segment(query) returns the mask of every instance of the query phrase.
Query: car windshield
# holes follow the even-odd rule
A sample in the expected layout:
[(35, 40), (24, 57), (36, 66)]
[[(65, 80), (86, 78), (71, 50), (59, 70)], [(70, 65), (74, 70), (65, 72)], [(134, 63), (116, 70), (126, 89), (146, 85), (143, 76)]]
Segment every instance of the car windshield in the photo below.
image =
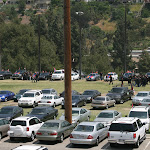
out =
[(125, 73), (124, 76), (129, 77), (127, 76), (132, 76), (132, 73)]
[(54, 74), (61, 74), (63, 72), (59, 71), (55, 71)]
[(106, 112), (102, 112), (96, 117), (99, 118), (113, 118), (113, 113)]
[(72, 110), (72, 116), (76, 116), (79, 115), (79, 111), (77, 110)]
[(33, 115), (40, 114), (45, 114), (46, 110), (44, 109), (32, 109), (31, 113), (29, 114), (35, 114)]
[(143, 102), (150, 102), (150, 99), (143, 99), (142, 103)]
[(26, 92), (28, 90), (20, 90), (17, 94), (23, 95), (25, 91)]
[(147, 118), (147, 112), (137, 111), (131, 111), (129, 115), (129, 117), (137, 117), (141, 119), (143, 119)]
[(72, 101), (80, 99), (79, 98), (79, 96), (72, 96)]
[(129, 124), (117, 123), (112, 123), (110, 127), (109, 131), (122, 131), (131, 132), (135, 132), (135, 128), (134, 128), (133, 124)]
[(59, 123), (51, 122), (52, 123), (48, 122), (45, 122), (42, 126), (41, 128), (45, 128), (54, 129), (58, 129), (59, 127)]
[(1, 110), (0, 108), (0, 114), (12, 114), (13, 113), (13, 109), (6, 108), (2, 108)]
[(42, 93), (45, 94), (51, 94), (51, 90), (42, 90)]
[(139, 93), (135, 96), (144, 97), (148, 96), (148, 93)]
[(111, 74), (107, 74), (110, 76), (111, 75), (112, 76), (114, 74), (109, 73)]
[(43, 96), (42, 99), (52, 99), (52, 96)]
[(91, 74), (93, 73), (89, 74), (89, 76), (95, 76), (97, 74)]
[(94, 130), (94, 126), (84, 125), (78, 125), (75, 129), (74, 131), (87, 132), (92, 132)]
[(22, 96), (25, 97), (34, 97), (34, 93), (26, 93)]
[(93, 95), (94, 91), (84, 91), (83, 95)]
[(5, 91), (0, 91), (0, 94), (7, 94), (7, 92)]
[(118, 88), (114, 88), (110, 91), (113, 93), (121, 93), (123, 90), (124, 89)]
[(95, 98), (95, 100), (104, 101), (105, 101), (105, 97), (99, 97)]
[(11, 124), (11, 126), (18, 126), (16, 125), (26, 126), (26, 121), (23, 121), (13, 120)]

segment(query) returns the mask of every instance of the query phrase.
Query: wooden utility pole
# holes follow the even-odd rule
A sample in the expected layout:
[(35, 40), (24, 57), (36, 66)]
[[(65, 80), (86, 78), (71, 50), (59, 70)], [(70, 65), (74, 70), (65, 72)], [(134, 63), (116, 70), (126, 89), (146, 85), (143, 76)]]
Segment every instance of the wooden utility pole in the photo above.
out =
[(39, 61), (39, 74), (40, 76), (41, 68), (41, 60), (40, 62), (41, 58), (40, 59), (41, 55), (40, 52), (41, 54), (40, 46), (41, 48), (40, 39), (40, 27), (41, 29), (40, 24), (40, 13), (38, 16), (38, 37), (39, 51), (38, 59)]
[(71, 86), (71, 28), (70, 11), (70, 0), (64, 0), (64, 49), (65, 63), (64, 61), (65, 65), (65, 120), (66, 120), (71, 123), (72, 123), (72, 103)]

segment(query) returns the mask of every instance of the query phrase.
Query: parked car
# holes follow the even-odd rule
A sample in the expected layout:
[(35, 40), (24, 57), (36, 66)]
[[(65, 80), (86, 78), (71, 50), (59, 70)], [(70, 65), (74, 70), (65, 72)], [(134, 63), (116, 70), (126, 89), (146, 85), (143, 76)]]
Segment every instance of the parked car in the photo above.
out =
[[(127, 72), (123, 74), (123, 81), (128, 81), (129, 77), (133, 77), (135, 74), (132, 72)], [(122, 80), (121, 77), (120, 80)]]
[(2, 80), (6, 79), (10, 79), (12, 75), (13, 74), (9, 71), (0, 71), (0, 79)]
[(108, 134), (108, 142), (109, 142), (111, 147), (114, 147), (116, 143), (117, 144), (133, 144), (138, 148), (141, 142), (145, 139), (146, 139), (146, 134), (145, 125), (139, 120), (141, 119), (130, 117), (122, 117), (112, 123), (109, 129)]
[(64, 70), (63, 69), (61, 70), (56, 70), (52, 75), (52, 80), (63, 80), (64, 78)]
[(15, 106), (5, 106), (1, 108), (0, 111), (0, 118), (4, 118), (10, 121), (13, 119), (23, 115), (23, 109), (21, 107)]
[[(71, 93), (73, 95), (80, 95), (80, 93), (75, 90), (72, 90)], [(65, 92), (64, 90), (61, 94), (60, 92), (60, 97), (64, 97), (65, 99)]]
[(0, 91), (0, 101), (7, 102), (8, 100), (12, 100), (14, 98), (15, 94), (13, 92), (4, 90), (2, 91)]
[[(79, 124), (79, 123), (87, 120), (88, 122), (90, 119), (91, 114), (90, 110), (88, 110), (84, 108), (74, 108), (76, 107), (72, 108), (72, 124), (76, 125)], [(62, 120), (65, 120), (65, 117), (63, 113), (62, 116), (58, 119)]]
[(48, 72), (43, 72), (45, 73), (40, 73), (39, 78), (37, 79), (42, 80), (49, 80), (50, 78), (50, 73)]
[(7, 135), (7, 131), (9, 130), (9, 121), (7, 119), (1, 118), (0, 119), (0, 141), (2, 138), (3, 137)]
[(100, 75), (97, 73), (91, 73), (86, 77), (86, 81), (96, 81), (100, 79)]
[(37, 145), (21, 145), (11, 150), (47, 150), (49, 149), (43, 146)]
[(118, 74), (117, 74), (114, 72), (110, 72), (104, 76), (104, 81), (110, 81), (110, 76), (112, 76), (112, 80), (118, 80)]
[(77, 125), (77, 126), (72, 132), (70, 136), (70, 143), (75, 144), (83, 144), (94, 145), (98, 146), (99, 142), (103, 140), (103, 139), (107, 137), (108, 131), (108, 127), (104, 126), (102, 123), (96, 122), (81, 122), (81, 123)]
[(72, 131), (74, 127), (75, 126), (71, 124), (67, 121), (63, 120), (48, 120), (50, 121), (46, 121), (41, 127), (36, 134), (36, 138), (40, 141), (56, 141), (63, 142), (64, 138), (68, 137)]
[(108, 96), (100, 96), (96, 97), (96, 98), (92, 100), (91, 107), (93, 107), (93, 109), (98, 108), (106, 108), (107, 109), (112, 106), (115, 106), (116, 101)]
[(135, 105), (139, 105), (141, 101), (145, 98), (146, 98), (150, 96), (150, 91), (140, 91), (136, 94), (138, 95), (135, 95), (132, 99), (132, 103)]
[(71, 79), (72, 81), (80, 79), (79, 78), (79, 74), (75, 72), (72, 72), (71, 75)]
[(43, 122), (42, 122), (36, 117), (27, 117), (23, 116), (12, 120), (10, 124), (10, 129), (7, 133), (10, 138), (11, 142), (12, 141), (16, 138), (27, 138), (31, 141), (33, 141), (38, 130), (43, 124)]
[(51, 95), (47, 96), (43, 96), (39, 102), (38, 105), (41, 106), (51, 106), (56, 107), (57, 105), (61, 105), (64, 100), (64, 98), (57, 95)]
[(31, 90), (29, 89), (23, 89), (21, 90), (15, 95), (13, 99), (14, 99), (14, 102), (18, 102), (18, 101), (23, 95), (26, 91)]
[(32, 107), (30, 106), (34, 107), (37, 106), (39, 101), (40, 101), (43, 96), (43, 95), (41, 90), (29, 90), (28, 92), (27, 90), (19, 100), (18, 102), (18, 106), (23, 107)]
[(139, 104), (141, 106), (145, 106), (150, 107), (150, 97), (146, 97), (148, 98), (144, 98)]
[(145, 123), (146, 130), (148, 131), (150, 126), (150, 108), (146, 106), (134, 106), (136, 107), (132, 107), (129, 113), (128, 117), (136, 117), (140, 119), (142, 123)]
[(17, 70), (14, 74), (13, 73), (11, 78), (14, 80), (17, 79), (23, 80), (23, 74), (28, 72), (24, 69), (25, 70)]
[(101, 96), (101, 92), (100, 92), (97, 90), (85, 90), (82, 95), (86, 100), (86, 102), (92, 102), (92, 100), (98, 96)]
[(122, 116), (123, 115), (119, 112), (115, 110), (105, 110), (101, 111), (97, 117), (96, 117), (94, 121), (97, 121), (102, 123), (106, 126), (110, 127), (111, 123), (115, 120), (116, 120)]
[(48, 89), (44, 89), (42, 90), (43, 96), (56, 95), (58, 95), (56, 90), (52, 88)]
[(108, 91), (109, 93), (108, 92), (106, 96), (108, 96), (117, 101), (115, 102), (117, 103), (121, 103), (122, 104), (129, 99), (131, 99), (131, 98), (134, 94), (133, 90), (129, 90), (128, 87), (114, 87), (110, 90), (112, 91)]
[(41, 107), (37, 107), (33, 108), (29, 114), (25, 116), (31, 117), (35, 117), (34, 116), (38, 118), (42, 121), (46, 121), (50, 119), (55, 119), (58, 115), (58, 110), (53, 108), (54, 107), (50, 107), (45, 106)]
[[(86, 103), (85, 98), (80, 95), (72, 95), (72, 107), (81, 107), (86, 105)], [(62, 108), (65, 108), (65, 101), (63, 101), (61, 105), (62, 105)]]

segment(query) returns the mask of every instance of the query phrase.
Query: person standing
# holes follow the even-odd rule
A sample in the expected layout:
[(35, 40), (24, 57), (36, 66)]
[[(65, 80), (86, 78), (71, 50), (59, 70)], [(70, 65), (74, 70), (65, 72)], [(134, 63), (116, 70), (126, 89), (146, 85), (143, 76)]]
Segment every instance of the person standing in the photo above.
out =
[(109, 86), (112, 82), (113, 85), (113, 80), (111, 74), (110, 77), (110, 81)]

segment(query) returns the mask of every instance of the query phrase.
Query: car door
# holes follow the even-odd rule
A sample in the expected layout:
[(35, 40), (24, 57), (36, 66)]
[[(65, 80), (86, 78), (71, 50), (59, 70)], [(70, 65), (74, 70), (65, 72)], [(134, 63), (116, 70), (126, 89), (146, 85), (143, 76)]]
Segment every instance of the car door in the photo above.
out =
[(10, 122), (8, 120), (4, 119), (3, 118), (4, 126), (4, 130), (3, 135), (7, 135), (8, 129), (9, 131), (9, 126)]
[(84, 121), (88, 119), (88, 115), (86, 110), (85, 109), (81, 109), (80, 112), (80, 122)]
[(101, 123), (99, 123), (98, 125), (97, 123), (96, 130), (97, 134), (99, 137), (100, 142), (102, 140), (106, 137), (108, 130), (108, 128), (107, 127), (103, 127), (105, 126)]
[(138, 119), (137, 122), (137, 126), (138, 124), (139, 131), (138, 131), (140, 135), (140, 138), (144, 137), (145, 133), (145, 125), (143, 125), (141, 121)]
[(69, 132), (68, 129), (67, 124), (65, 122), (67, 121), (65, 121), (61, 123), (61, 130), (64, 135), (64, 137), (67, 137)]

